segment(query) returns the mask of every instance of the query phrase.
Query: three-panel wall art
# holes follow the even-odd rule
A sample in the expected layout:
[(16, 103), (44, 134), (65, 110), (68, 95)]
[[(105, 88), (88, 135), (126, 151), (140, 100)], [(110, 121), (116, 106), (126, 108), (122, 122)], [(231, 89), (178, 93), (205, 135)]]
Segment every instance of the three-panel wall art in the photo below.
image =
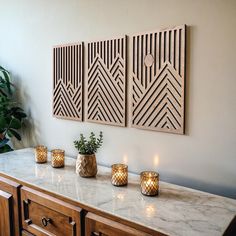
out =
[[(184, 134), (184, 119), (185, 111), (184, 107), (185, 87), (185, 69), (186, 39), (186, 25), (183, 25), (158, 31), (146, 32), (133, 35), (99, 41), (90, 42), (85, 45), (82, 41), (74, 44), (60, 45), (53, 47), (53, 116), (60, 118), (91, 122), (125, 127), (129, 124), (135, 128), (180, 134)], [(127, 43), (129, 43), (131, 50), (131, 55), (128, 55)], [(127, 76), (127, 68), (130, 72), (130, 77)], [(131, 59), (128, 64), (127, 56)], [(85, 62), (85, 51), (87, 61)]]

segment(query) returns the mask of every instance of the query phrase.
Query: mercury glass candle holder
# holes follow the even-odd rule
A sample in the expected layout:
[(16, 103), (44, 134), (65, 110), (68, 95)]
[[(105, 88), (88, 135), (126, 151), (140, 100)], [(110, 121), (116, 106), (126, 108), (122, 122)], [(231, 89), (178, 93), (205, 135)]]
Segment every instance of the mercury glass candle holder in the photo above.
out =
[(114, 186), (123, 186), (128, 184), (128, 166), (124, 164), (114, 164), (110, 167), (112, 167), (111, 182)]
[(46, 147), (42, 145), (38, 145), (37, 147), (36, 145), (35, 152), (35, 159), (36, 163), (46, 163), (47, 161), (47, 147)]
[(51, 163), (52, 167), (57, 168), (64, 167), (65, 157), (65, 151), (60, 149), (55, 149), (51, 151)]
[(142, 171), (140, 175), (141, 193), (148, 196), (153, 196), (158, 195), (159, 191), (159, 174), (157, 172), (149, 171), (144, 171), (143, 173)]

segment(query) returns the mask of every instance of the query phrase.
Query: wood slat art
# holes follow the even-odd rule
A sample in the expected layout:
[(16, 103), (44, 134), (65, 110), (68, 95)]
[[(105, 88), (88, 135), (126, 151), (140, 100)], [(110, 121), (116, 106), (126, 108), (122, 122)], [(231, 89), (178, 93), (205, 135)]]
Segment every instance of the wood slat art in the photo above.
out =
[(185, 49), (186, 25), (160, 31), (134, 35), (132, 39), (133, 45), (132, 88), (132, 127), (173, 133), (184, 134), (184, 103), (185, 81)]
[(84, 68), (83, 67), (83, 42), (78, 44), (60, 45), (53, 48), (53, 113), (55, 117), (61, 118), (77, 120), (82, 121), (83, 115), (83, 72)]
[(126, 126), (126, 41), (126, 37), (114, 39), (88, 43), (88, 63), (87, 86), (87, 121), (91, 122), (121, 126)]

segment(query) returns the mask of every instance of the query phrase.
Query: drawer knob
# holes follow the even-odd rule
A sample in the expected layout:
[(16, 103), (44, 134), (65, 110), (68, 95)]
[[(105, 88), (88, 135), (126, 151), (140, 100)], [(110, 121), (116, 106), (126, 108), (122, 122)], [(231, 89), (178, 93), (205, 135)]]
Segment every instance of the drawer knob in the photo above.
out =
[(50, 222), (51, 224), (51, 219), (50, 218), (42, 217), (41, 221), (43, 226), (46, 227)]
[(92, 236), (99, 236), (100, 234), (96, 232), (92, 232), (91, 235)]

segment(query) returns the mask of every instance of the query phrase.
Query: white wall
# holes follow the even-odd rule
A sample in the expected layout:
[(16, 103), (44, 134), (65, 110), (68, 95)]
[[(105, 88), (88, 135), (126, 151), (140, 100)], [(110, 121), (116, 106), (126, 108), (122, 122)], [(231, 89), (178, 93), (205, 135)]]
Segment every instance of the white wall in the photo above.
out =
[[(67, 154), (76, 156), (76, 151), (73, 146), (73, 142), (82, 132), (87, 134), (91, 131), (104, 131), (104, 145), (98, 155), (98, 162), (107, 165), (127, 159), (130, 171), (139, 172), (145, 169), (153, 169), (159, 171), (163, 180), (236, 198), (236, 69), (236, 40), (236, 0), (230, 0), (90, 0), (0, 0), (0, 63), (11, 71), (21, 90), (21, 98), (31, 118), (33, 137), (26, 135), (23, 144), (27, 146), (37, 143), (44, 143), (50, 148), (60, 147), (66, 150)], [(52, 117), (52, 46), (56, 44), (107, 38), (120, 35), (152, 30), (184, 23), (188, 25), (187, 70), (187, 87), (186, 120), (187, 134), (182, 136), (141, 130), (130, 128), (122, 128), (56, 119)]]

